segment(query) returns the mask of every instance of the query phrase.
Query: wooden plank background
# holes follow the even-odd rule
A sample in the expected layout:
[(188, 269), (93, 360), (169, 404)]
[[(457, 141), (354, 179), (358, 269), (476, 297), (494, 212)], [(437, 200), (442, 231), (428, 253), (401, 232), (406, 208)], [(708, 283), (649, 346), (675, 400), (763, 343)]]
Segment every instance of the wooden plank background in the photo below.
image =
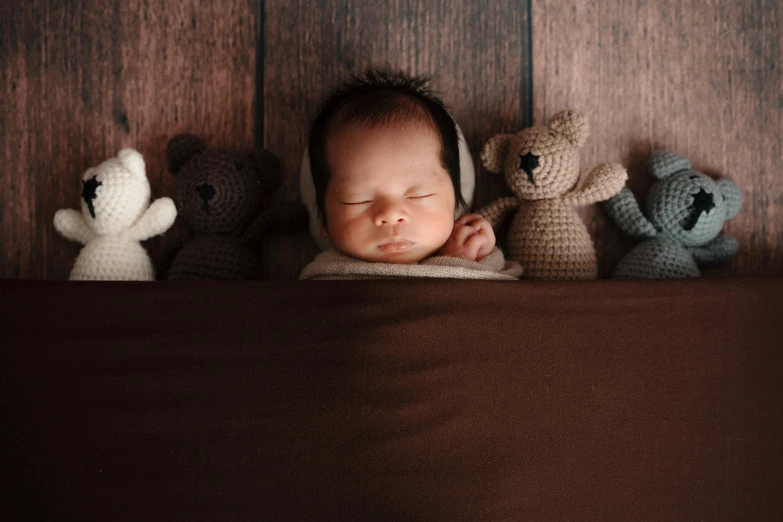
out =
[[(686, 155), (708, 173), (729, 175), (743, 187), (745, 200), (741, 214), (727, 226), (727, 232), (739, 238), (743, 249), (736, 260), (709, 273), (717, 275), (783, 274), (783, 137), (782, 8), (777, 0), (682, 2), (542, 0), (531, 4), (509, 0), (496, 2), (406, 0), (378, 1), (231, 0), (218, 3), (190, 0), (174, 4), (160, 0), (43, 2), (3, 2), (0, 14), (0, 278), (65, 279), (80, 248), (55, 234), (51, 221), (57, 208), (78, 207), (82, 172), (126, 146), (135, 146), (146, 158), (154, 198), (170, 194), (172, 185), (163, 163), (166, 139), (185, 130), (205, 135), (211, 144), (246, 148), (256, 143), (279, 154), (287, 170), (286, 195), (295, 198), (308, 118), (318, 100), (339, 78), (368, 64), (390, 63), (417, 73), (430, 73), (463, 129), (476, 160), (483, 142), (495, 133), (514, 131), (566, 107), (582, 109), (592, 117), (592, 136), (582, 153), (584, 169), (602, 161), (621, 161), (630, 168), (632, 188), (642, 194), (651, 184), (643, 162), (652, 148), (667, 148)], [(267, 240), (264, 246), (267, 277), (292, 280), (317, 251), (306, 233)], [(583, 214), (596, 238), (603, 275), (630, 245), (598, 210), (586, 209)], [(503, 181), (478, 168), (477, 206), (506, 193)], [(153, 258), (184, 232), (180, 223), (162, 238), (145, 242)]]
[[(580, 109), (591, 115), (592, 136), (581, 154), (584, 168), (605, 161), (618, 161), (629, 168), (631, 189), (643, 198), (652, 181), (645, 162), (651, 149), (669, 150), (688, 157), (696, 167), (711, 175), (730, 177), (742, 187), (744, 200), (739, 215), (725, 225), (724, 232), (740, 240), (740, 253), (732, 262), (706, 272), (710, 275), (783, 275), (783, 45), (783, 4), (778, 0), (747, 2), (740, 0), (599, 0), (591, 3), (574, 0), (540, 0), (533, 3), (534, 116), (540, 122), (564, 107)], [(602, 273), (606, 273), (632, 244), (598, 211), (587, 209), (585, 216), (596, 239)]]
[[(165, 168), (165, 143), (173, 134), (187, 130), (203, 133), (214, 143), (250, 148), (254, 141), (255, 59), (259, 18), (256, 4), (244, 0), (167, 2), (163, 0), (33, 0), (2, 3), (0, 14), (0, 199), (0, 278), (66, 279), (80, 246), (59, 236), (53, 228), (53, 214), (62, 207), (79, 208), (82, 172), (131, 145), (144, 155), (153, 198), (170, 195), (173, 183)], [(166, 242), (175, 241), (184, 228), (179, 223), (163, 237), (144, 242), (154, 260)]]

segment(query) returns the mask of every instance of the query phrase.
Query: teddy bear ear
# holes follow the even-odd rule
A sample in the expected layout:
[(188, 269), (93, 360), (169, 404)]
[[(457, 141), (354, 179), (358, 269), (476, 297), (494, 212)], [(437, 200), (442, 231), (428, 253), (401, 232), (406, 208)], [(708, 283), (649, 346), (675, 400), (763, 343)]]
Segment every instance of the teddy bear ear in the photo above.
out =
[(722, 179), (717, 181), (717, 184), (728, 206), (728, 214), (727, 219), (734, 218), (738, 213), (741, 205), (742, 197), (741, 190), (737, 184), (727, 179)]
[(282, 164), (275, 154), (266, 149), (255, 149), (250, 152), (250, 156), (255, 164), (258, 177), (261, 182), (263, 188), (270, 191), (276, 189), (283, 174)]
[(260, 171), (274, 173), (279, 176), (282, 172), (282, 165), (276, 155), (267, 149), (254, 149), (249, 153), (254, 162), (259, 170)]
[(657, 179), (664, 179), (678, 172), (691, 169), (692, 165), (687, 159), (671, 152), (655, 151), (651, 155), (648, 164), (651, 172)]
[(503, 173), (504, 165), (512, 141), (516, 136), (508, 134), (498, 134), (489, 139), (484, 146), (480, 155), (481, 160), (484, 166), (492, 173)]
[(130, 148), (120, 150), (117, 156), (121, 164), (133, 174), (140, 177), (146, 177), (145, 168), (145, 163), (141, 154), (134, 149)]
[(575, 147), (579, 148), (583, 146), (589, 135), (589, 124), (587, 116), (575, 110), (565, 110), (556, 114), (549, 122), (549, 128), (562, 135)]
[(168, 143), (166, 149), (166, 160), (169, 171), (175, 176), (186, 162), (196, 155), (206, 150), (206, 143), (201, 139), (191, 134), (183, 133), (172, 138)]

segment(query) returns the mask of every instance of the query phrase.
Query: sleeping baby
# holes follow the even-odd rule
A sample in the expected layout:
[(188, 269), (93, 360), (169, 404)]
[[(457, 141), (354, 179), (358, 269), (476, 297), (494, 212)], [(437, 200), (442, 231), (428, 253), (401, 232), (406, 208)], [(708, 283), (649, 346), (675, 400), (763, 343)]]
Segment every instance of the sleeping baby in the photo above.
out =
[(461, 191), (458, 128), (441, 101), (427, 88), (427, 79), (389, 70), (367, 70), (364, 74), (352, 78), (321, 103), (311, 125), (308, 148), (309, 162), (322, 236), (334, 246), (321, 254), (301, 272), (300, 279), (371, 279), (427, 277), (512, 280), (520, 277), (522, 270), (518, 263), (507, 261), (495, 244), (495, 236), (489, 223), (478, 214), (465, 214), (455, 220), (455, 212), (467, 207)]

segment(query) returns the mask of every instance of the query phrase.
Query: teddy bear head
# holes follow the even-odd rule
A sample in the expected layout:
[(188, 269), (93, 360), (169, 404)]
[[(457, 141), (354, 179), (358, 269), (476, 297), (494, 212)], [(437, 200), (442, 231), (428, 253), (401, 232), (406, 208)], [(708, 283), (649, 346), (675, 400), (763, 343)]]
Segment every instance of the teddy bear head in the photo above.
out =
[(128, 228), (141, 217), (149, 205), (151, 193), (150, 187), (146, 174), (145, 163), (140, 153), (133, 149), (124, 149), (119, 152), (117, 157), (109, 159), (95, 167), (86, 170), (82, 179), (81, 210), (89, 226), (99, 235), (110, 235), (118, 233)]
[(279, 183), (281, 168), (275, 156), (264, 150), (253, 151), (249, 153), (223, 148), (208, 149), (204, 140), (189, 134), (182, 134), (170, 139), (166, 150), (167, 164), (170, 172), (176, 177), (174, 199), (179, 215), (183, 217), (193, 233), (239, 235), (252, 217), (271, 203), (273, 193)]
[(514, 135), (506, 134), (496, 135), (487, 142), (481, 154), (482, 162), (489, 171), (504, 174), (507, 185), (518, 198), (525, 200), (538, 200), (555, 198), (564, 194), (575, 186), (580, 176), (579, 159), (579, 149), (585, 142), (589, 133), (587, 116), (576, 111), (566, 110), (555, 115), (547, 126), (536, 126), (525, 129)]
[(737, 215), (741, 204), (741, 190), (736, 184), (727, 179), (715, 180), (700, 172), (693, 170), (691, 164), (687, 159), (669, 152), (654, 152), (649, 161), (651, 173), (658, 179), (651, 189), (647, 199), (646, 206), (649, 220), (661, 234), (681, 243), (685, 246), (698, 246), (706, 244), (718, 236), (725, 221)]

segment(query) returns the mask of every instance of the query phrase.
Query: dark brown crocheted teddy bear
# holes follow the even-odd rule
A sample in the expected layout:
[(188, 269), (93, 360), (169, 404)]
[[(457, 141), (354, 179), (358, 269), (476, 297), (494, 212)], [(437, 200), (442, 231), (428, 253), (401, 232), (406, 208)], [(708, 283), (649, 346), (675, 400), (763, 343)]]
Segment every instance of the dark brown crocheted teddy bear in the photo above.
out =
[(268, 150), (255, 150), (249, 153), (228, 149), (208, 149), (204, 141), (190, 134), (181, 134), (171, 139), (167, 145), (166, 157), (169, 170), (176, 178), (173, 198), (180, 218), (184, 219), (191, 233), (178, 248), (168, 251), (166, 277), (170, 280), (219, 279), (257, 279), (262, 277), (262, 261), (258, 244), (265, 233), (294, 231), (305, 226), (307, 222), (307, 210), (301, 203), (274, 203), (274, 194), (279, 183), (282, 170), (278, 159)]

